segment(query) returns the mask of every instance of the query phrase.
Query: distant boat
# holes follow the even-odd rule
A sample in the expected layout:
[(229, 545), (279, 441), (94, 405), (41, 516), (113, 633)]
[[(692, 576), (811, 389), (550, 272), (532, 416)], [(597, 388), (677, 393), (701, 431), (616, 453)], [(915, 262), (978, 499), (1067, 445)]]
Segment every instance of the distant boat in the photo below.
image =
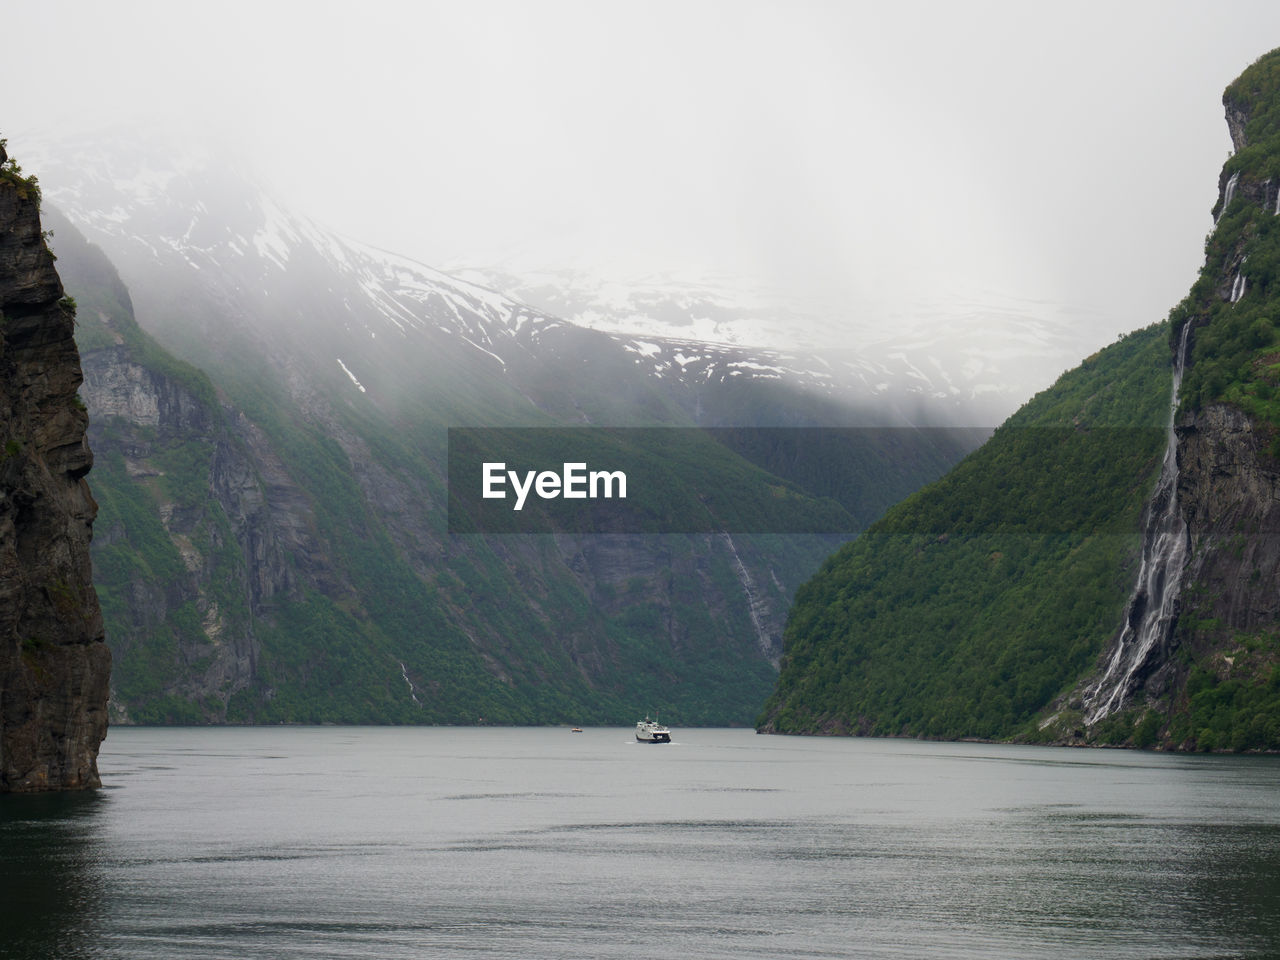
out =
[(572, 733), (582, 733), (583, 731), (584, 730), (580, 727), (573, 727), (571, 730)]
[(637, 723), (636, 728), (636, 741), (647, 743), (668, 743), (672, 741), (669, 729), (656, 720), (651, 720), (647, 715), (644, 720)]

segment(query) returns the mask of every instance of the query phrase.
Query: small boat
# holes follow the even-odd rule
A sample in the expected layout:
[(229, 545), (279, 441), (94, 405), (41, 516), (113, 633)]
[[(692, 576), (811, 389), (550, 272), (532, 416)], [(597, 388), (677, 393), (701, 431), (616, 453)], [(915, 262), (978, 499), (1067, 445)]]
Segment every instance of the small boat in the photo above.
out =
[(669, 729), (656, 720), (652, 720), (646, 716), (644, 720), (637, 723), (636, 728), (636, 740), (645, 743), (668, 743), (672, 741)]
[(571, 730), (572, 733), (582, 733), (583, 731), (584, 730), (580, 727), (573, 727)]

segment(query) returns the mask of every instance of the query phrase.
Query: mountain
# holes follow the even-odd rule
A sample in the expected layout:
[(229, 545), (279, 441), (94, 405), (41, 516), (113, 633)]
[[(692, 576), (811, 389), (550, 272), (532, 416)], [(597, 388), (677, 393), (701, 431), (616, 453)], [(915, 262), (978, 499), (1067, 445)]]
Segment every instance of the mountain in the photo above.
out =
[(103, 620), (90, 575), (89, 543), (96, 507), (85, 479), (94, 461), (86, 442), (87, 413), (77, 396), (82, 374), (73, 335), (75, 303), (66, 297), (45, 241), (38, 209), (39, 185), (10, 159), (0, 139), (0, 445), (0, 730), (0, 793), (97, 787), (96, 757), (107, 726), (106, 711), (110, 655), (103, 641)]
[[(858, 442), (855, 457), (874, 490), (834, 489), (846, 507), (811, 495), (777, 471), (807, 472), (774, 451), (739, 442), (742, 454), (693, 429), (697, 404), (720, 409), (715, 422), (739, 424), (756, 408), (780, 425), (858, 424), (860, 413), (747, 370), (705, 390), (659, 374), (621, 338), (583, 328), (404, 258), (342, 239), (287, 211), (215, 153), (180, 158), (116, 140), (64, 145), (42, 161), (47, 200), (67, 217), (52, 228), (67, 286), (81, 304), (79, 325), (102, 511), (93, 559), (116, 663), (112, 703), (118, 722), (624, 722), (650, 708), (683, 723), (746, 723), (773, 682), (784, 614), (792, 593), (839, 537), (728, 533), (493, 535), (448, 532), (448, 428), (684, 427), (670, 432), (674, 485), (704, 508), (722, 491), (746, 491), (774, 506), (781, 490), (799, 530), (839, 513), (841, 530), (859, 530), (878, 508), (940, 473), (973, 443), (966, 433), (903, 428)], [(889, 412), (872, 422), (902, 422)]]
[(1224, 100), (1235, 152), (1223, 168), (1204, 265), (1189, 295), (1167, 319), (1102, 351), (1030, 402), (948, 475), (909, 498), (835, 555), (799, 593), (786, 629), (780, 680), (758, 723), (766, 731), (1004, 738), (1210, 750), (1280, 750), (1280, 514), (1275, 491), (1280, 489), (1280, 339), (1271, 320), (1280, 304), (1280, 50), (1261, 58), (1227, 89)]
[(799, 591), (785, 632), (781, 675), (759, 725), (770, 732), (1003, 738), (1022, 732), (1043, 707), (1091, 667), (1120, 614), (1132, 582), (1140, 516), (1161, 459), (1168, 394), (1167, 336), (1161, 325), (1136, 333), (1101, 351), (1027, 404), (945, 477), (909, 497), (836, 554)]

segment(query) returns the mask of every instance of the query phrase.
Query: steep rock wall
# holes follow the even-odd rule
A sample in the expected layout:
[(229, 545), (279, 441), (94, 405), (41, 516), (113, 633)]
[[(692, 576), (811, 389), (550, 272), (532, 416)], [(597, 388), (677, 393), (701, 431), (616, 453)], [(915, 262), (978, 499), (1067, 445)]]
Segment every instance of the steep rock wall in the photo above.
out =
[[(1184, 416), (1179, 425), (1180, 495), (1188, 528), (1190, 547), (1173, 654), (1151, 674), (1144, 691), (1149, 702), (1162, 703), (1165, 712), (1181, 713), (1187, 710), (1185, 684), (1193, 665), (1220, 682), (1236, 679), (1249, 684), (1265, 683), (1277, 659), (1277, 629), (1280, 625), (1280, 464), (1266, 451), (1266, 430), (1245, 413), (1227, 404), (1215, 404)], [(1169, 747), (1189, 745), (1168, 740)]]
[(1188, 579), (1204, 587), (1203, 596), (1189, 597), (1183, 609), (1200, 620), (1214, 620), (1218, 625), (1215, 632), (1251, 632), (1280, 622), (1280, 465), (1265, 451), (1257, 425), (1246, 414), (1228, 405), (1209, 406), (1185, 418), (1178, 429), (1182, 471), (1180, 489), (1193, 548), (1187, 569)]
[[(86, 439), (87, 413), (77, 397), (82, 375), (73, 333), (75, 307), (63, 298), (63, 289), (43, 237), (35, 187), (12, 171), (0, 179), (0, 791), (31, 791), (99, 786), (96, 753), (106, 733), (110, 655), (104, 642), (103, 622), (91, 577), (89, 547), (97, 507), (85, 479), (93, 461)], [(8, 159), (0, 146), (0, 166)]]
[[(117, 593), (116, 644), (121, 686), (113, 706), (113, 720), (124, 723), (136, 719), (129, 711), (130, 691), (160, 678), (163, 694), (198, 707), (182, 719), (225, 722), (228, 700), (255, 679), (260, 648), (254, 625), (277, 596), (297, 596), (300, 581), (330, 587), (328, 567), (311, 535), (308, 498), (289, 479), (249, 422), (196, 394), (177, 377), (138, 363), (126, 345), (86, 351), (84, 397), (96, 423), (94, 442), (105, 462), (104, 490), (118, 495), (123, 485), (133, 485), (151, 507), (167, 541), (160, 546), (179, 560), (143, 576), (136, 570), (123, 591), (104, 556), (103, 585)], [(116, 522), (99, 531), (99, 549), (148, 550), (136, 526)], [(187, 623), (189, 628), (177, 631), (163, 663), (147, 650), (153, 638), (176, 624)]]
[(1272, 51), (1249, 68), (1224, 93), (1226, 119), (1234, 150), (1219, 177), (1213, 229), (1206, 241), (1206, 262), (1188, 297), (1172, 312), (1172, 337), (1188, 332), (1190, 348), (1175, 428), (1178, 471), (1177, 498), (1186, 529), (1187, 550), (1174, 626), (1134, 689), (1130, 708), (1091, 732), (1091, 740), (1175, 749), (1280, 750), (1280, 467), (1276, 409), (1272, 403), (1280, 377), (1280, 339), (1271, 321), (1277, 296), (1278, 229), (1280, 222), (1280, 145), (1274, 125), (1280, 103), (1280, 51)]

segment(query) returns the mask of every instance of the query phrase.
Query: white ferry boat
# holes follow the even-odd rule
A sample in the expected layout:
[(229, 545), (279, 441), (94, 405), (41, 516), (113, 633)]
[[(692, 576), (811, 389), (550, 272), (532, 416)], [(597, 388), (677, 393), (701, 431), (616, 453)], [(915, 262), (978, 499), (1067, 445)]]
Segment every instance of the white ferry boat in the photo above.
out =
[(647, 715), (644, 720), (637, 723), (636, 728), (636, 741), (647, 743), (671, 743), (671, 735), (669, 729), (655, 720), (651, 720)]

